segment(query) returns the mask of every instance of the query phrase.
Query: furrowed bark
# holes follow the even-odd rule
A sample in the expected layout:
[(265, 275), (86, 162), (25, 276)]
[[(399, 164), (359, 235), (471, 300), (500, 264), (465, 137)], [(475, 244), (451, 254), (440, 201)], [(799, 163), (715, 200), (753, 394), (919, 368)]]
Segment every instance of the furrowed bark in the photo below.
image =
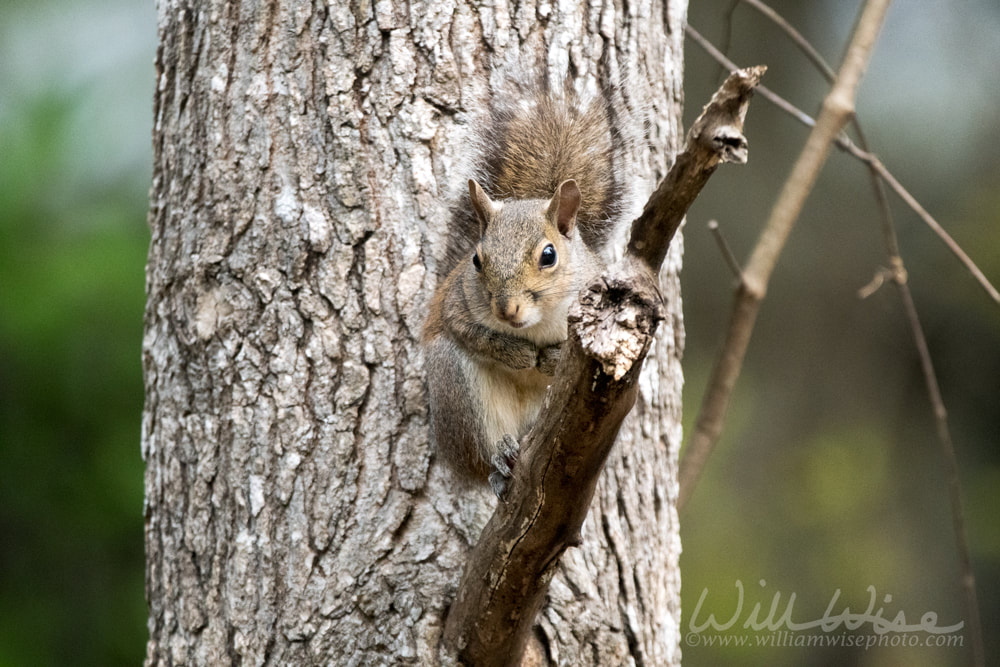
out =
[[(648, 135), (631, 157), (627, 174), (646, 184), (662, 176), (679, 142), (685, 1), (636, 0), (621, 6), (567, 2), (360, 2), (302, 3), (160, 0), (146, 320), (143, 351), (146, 391), (143, 431), (149, 632), (146, 664), (285, 664), (432, 665), (438, 663), (444, 622), (470, 549), (494, 507), (488, 491), (460, 487), (430, 447), (419, 334), (445, 243), (449, 189), (467, 152), (463, 134), (490, 63), (511, 50), (533, 53), (552, 77), (568, 74), (591, 90), (627, 77), (626, 104), (648, 112)], [(646, 373), (598, 488), (582, 547), (561, 561), (534, 630), (545, 662), (580, 665), (679, 663), (679, 539), (674, 504), (680, 431), (680, 249), (673, 248), (663, 275), (670, 333), (655, 341), (656, 367)]]

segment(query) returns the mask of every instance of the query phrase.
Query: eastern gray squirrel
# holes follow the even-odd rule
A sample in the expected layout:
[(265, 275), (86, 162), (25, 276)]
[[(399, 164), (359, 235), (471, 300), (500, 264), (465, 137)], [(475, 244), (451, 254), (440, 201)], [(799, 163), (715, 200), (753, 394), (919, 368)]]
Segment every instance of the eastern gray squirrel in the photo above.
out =
[(609, 88), (583, 101), (573, 90), (570, 79), (557, 86), (495, 72), (486, 110), (474, 124), (468, 187), (453, 206), (443, 278), (434, 294), (423, 333), (432, 430), (440, 456), (463, 477), (489, 482), (498, 497), (503, 493), (519, 450), (518, 441), (536, 420), (567, 333), (567, 311), (583, 287), (605, 267), (600, 253), (621, 216), (627, 188), (622, 166), (634, 127), (623, 127), (624, 109), (617, 89)]

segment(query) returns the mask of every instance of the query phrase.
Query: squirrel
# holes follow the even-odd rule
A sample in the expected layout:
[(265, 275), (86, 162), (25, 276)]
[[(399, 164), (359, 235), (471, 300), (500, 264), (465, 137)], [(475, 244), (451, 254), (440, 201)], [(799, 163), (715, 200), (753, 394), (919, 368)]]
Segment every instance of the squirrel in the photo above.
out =
[(498, 497), (502, 496), (520, 448), (518, 442), (537, 418), (567, 334), (567, 311), (583, 287), (605, 268), (601, 255), (609, 235), (622, 216), (626, 187), (622, 166), (628, 142), (620, 124), (624, 106), (618, 102), (618, 89), (609, 89), (582, 101), (567, 82), (555, 89), (542, 80), (527, 81), (494, 72), (501, 83), (492, 87), (484, 117), (474, 124), (468, 189), (457, 198), (452, 210), (443, 276), (432, 299), (422, 335), (433, 437), (445, 462), (466, 479), (488, 482)]

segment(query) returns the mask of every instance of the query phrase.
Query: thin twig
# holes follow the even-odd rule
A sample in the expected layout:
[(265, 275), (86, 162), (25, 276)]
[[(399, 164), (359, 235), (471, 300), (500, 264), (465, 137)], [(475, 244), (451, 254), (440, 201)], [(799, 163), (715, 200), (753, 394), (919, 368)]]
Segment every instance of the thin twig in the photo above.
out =
[(934, 231), (947, 247), (963, 264), (980, 286), (994, 302), (1000, 305), (1000, 294), (971, 258), (967, 255), (959, 245), (902, 185), (884, 165), (877, 156), (861, 149), (844, 136), (837, 142), (838, 146), (867, 164), (878, 173), (880, 177), (903, 201), (912, 210)]
[[(900, 251), (898, 240), (883, 182), (895, 183), (894, 189), (905, 194), (904, 199), (945, 241), (995, 301), (1000, 302), (1000, 296), (975, 265), (933, 218), (905, 191), (871, 152), (857, 116), (852, 121), (863, 156), (850, 149), (856, 148), (843, 136), (842, 141), (850, 146), (845, 148), (868, 164), (874, 190), (881, 212), (883, 236), (891, 268), (878, 272), (875, 283), (890, 277), (897, 287), (918, 354), (933, 414), (947, 477), (954, 535), (969, 628), (973, 664), (979, 666), (985, 665), (981, 622), (965, 523), (958, 464), (947, 418), (947, 413), (924, 332), (907, 279), (907, 272)], [(828, 81), (833, 81), (834, 73), (822, 57), (804, 37), (771, 8), (758, 0), (741, 0), (769, 18), (793, 41)]]
[[(723, 21), (724, 31), (720, 41), (722, 53), (728, 52), (731, 46), (733, 18), (735, 12), (739, 5), (740, 0), (732, 0), (728, 9), (725, 15), (725, 20)], [(715, 79), (720, 79), (726, 75), (731, 69), (726, 68), (721, 62)]]
[[(861, 149), (844, 134), (840, 134), (835, 141), (837, 147), (878, 171), (880, 177), (912, 211), (914, 211), (945, 245), (963, 264), (980, 286), (994, 302), (1000, 305), (1000, 293), (961, 247), (950, 235), (922, 206), (889, 171), (876, 155)], [(816, 121), (806, 113), (772, 91), (761, 85), (756, 92), (808, 128), (814, 128)], [(724, 66), (734, 71), (739, 68), (692, 27), (687, 25), (685, 34), (702, 47), (708, 55)], [(884, 208), (888, 203), (883, 204), (884, 197), (880, 197), (880, 206)]]
[(752, 7), (762, 14), (783, 31), (824, 76), (832, 84), (835, 78), (835, 73), (822, 56), (807, 39), (773, 9), (759, 0), (736, 0)]
[[(815, 122), (810, 116), (768, 89), (765, 85), (759, 85), (755, 93), (762, 96), (773, 104), (794, 117), (801, 123), (810, 127), (814, 126)], [(694, 41), (714, 59), (730, 71), (735, 71), (739, 68), (695, 29), (688, 24), (685, 28), (686, 36)]]
[(871, 281), (857, 291), (858, 298), (863, 300), (868, 298), (874, 294), (884, 285), (886, 280), (892, 278), (892, 271), (888, 269), (880, 267), (873, 277)]
[(735, 300), (724, 348), (713, 369), (708, 389), (699, 410), (695, 430), (680, 467), (680, 491), (678, 509), (684, 507), (711, 451), (719, 437), (732, 389), (739, 374), (758, 311), (777, 260), (826, 159), (831, 145), (853, 113), (856, 91), (891, 0), (869, 0), (863, 9), (835, 84), (825, 99), (817, 121), (777, 200), (744, 272)]
[(712, 220), (707, 223), (708, 228), (713, 235), (724, 259), (736, 278), (741, 278), (742, 270), (737, 259), (731, 249), (722, 233), (717, 221)]
[(947, 419), (947, 415), (925, 337), (910, 290), (905, 282), (896, 281), (918, 350), (925, 382), (933, 408), (938, 437), (941, 444), (948, 485), (954, 534), (958, 553), (962, 588), (965, 595), (966, 611), (973, 662), (977, 667), (984, 667), (985, 661), (981, 622), (965, 523), (958, 463)]
[[(965, 524), (958, 465), (947, 419), (947, 413), (937, 380), (926, 339), (907, 280), (907, 272), (902, 259), (884, 184), (888, 183), (893, 189), (938, 235), (967, 268), (994, 301), (1000, 304), (1000, 296), (976, 265), (947, 233), (899, 183), (870, 150), (858, 119), (853, 115), (851, 122), (858, 137), (859, 148), (843, 135), (837, 138), (837, 146), (867, 164), (881, 214), (883, 235), (891, 268), (879, 271), (871, 283), (859, 291), (859, 297), (865, 298), (878, 289), (887, 277), (897, 285), (911, 332), (913, 336), (933, 413), (946, 469), (954, 535), (960, 563), (961, 580), (970, 634), (973, 664), (979, 666), (985, 664), (981, 622)], [(836, 79), (833, 70), (807, 40), (775, 11), (758, 0), (735, 0), (745, 2), (775, 23), (831, 83)], [(782, 98), (778, 106), (809, 126), (814, 126), (812, 119)], [(724, 56), (697, 34), (695, 39), (714, 58), (727, 67)], [(773, 93), (760, 91), (771, 101), (775, 102)]]
[[(882, 181), (889, 184), (897, 194), (942, 240), (953, 254), (958, 257), (995, 303), (1000, 304), (1000, 294), (971, 259), (943, 228), (895, 178), (870, 150), (856, 115), (851, 122), (858, 136), (858, 145), (853, 144), (846, 136), (838, 137), (836, 145), (867, 164), (873, 175), (881, 178), (873, 178), (876, 195), (883, 213), (883, 232), (889, 255), (894, 258), (899, 256), (899, 247)], [(771, 8), (758, 0), (735, 0), (748, 4), (774, 22), (803, 53), (830, 83), (834, 81), (834, 72), (814, 47), (793, 27)], [(783, 109), (801, 120), (804, 113), (793, 107), (789, 109), (781, 105)]]

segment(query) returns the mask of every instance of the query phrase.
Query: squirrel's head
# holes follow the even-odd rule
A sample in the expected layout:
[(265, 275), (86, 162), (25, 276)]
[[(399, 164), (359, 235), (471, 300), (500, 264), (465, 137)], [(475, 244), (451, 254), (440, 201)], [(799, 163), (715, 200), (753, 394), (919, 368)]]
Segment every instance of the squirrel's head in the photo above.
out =
[(573, 245), (579, 242), (576, 226), (576, 218), (582, 195), (575, 180), (561, 182), (550, 199), (517, 199), (493, 202), (475, 180), (469, 180), (471, 202), (480, 225), (481, 237), (471, 260), (478, 279), (488, 300), (492, 315), (500, 322), (515, 329), (527, 328), (543, 322), (550, 313), (565, 311), (554, 306), (572, 297), (576, 291), (572, 265)]

